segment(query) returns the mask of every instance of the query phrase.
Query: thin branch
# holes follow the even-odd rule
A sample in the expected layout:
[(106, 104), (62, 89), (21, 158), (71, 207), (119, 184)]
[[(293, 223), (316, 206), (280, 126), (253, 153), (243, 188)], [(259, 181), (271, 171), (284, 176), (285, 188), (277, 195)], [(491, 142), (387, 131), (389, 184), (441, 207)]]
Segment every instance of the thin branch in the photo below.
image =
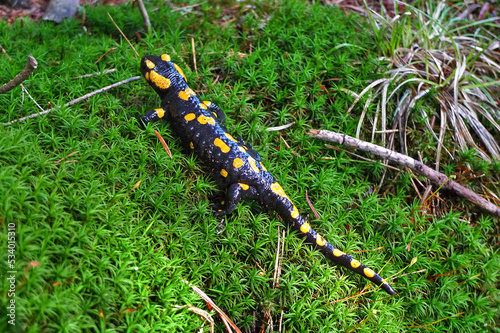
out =
[[(97, 90), (66, 103), (64, 106), (65, 107), (75, 104), (81, 101), (98, 94), (127, 83), (135, 81), (140, 79), (140, 76), (137, 76), (124, 80), (103, 88)], [(34, 114), (11, 121), (3, 124), (5, 126), (10, 125), (14, 123), (37, 117), (41, 115), (47, 114), (62, 107), (58, 106), (53, 108), (52, 108), (45, 111)]]
[(323, 130), (318, 130), (312, 129), (308, 134), (314, 137), (371, 153), (378, 156), (383, 159), (387, 159), (401, 165), (405, 166), (426, 177), (433, 183), (445, 190), (450, 190), (458, 195), (471, 201), (482, 209), (493, 215), (500, 217), (500, 207), (493, 204), (469, 189), (461, 185), (450, 179), (445, 175), (436, 171), (420, 162), (410, 157), (379, 146), (377, 145), (353, 138), (344, 134)]
[(178, 11), (185, 10), (199, 6), (207, 2), (208, 1), (206, 1), (196, 4), (190, 5), (183, 7), (179, 7), (175, 8), (175, 7), (171, 5), (172, 10), (171, 11), (173, 12)]
[(36, 60), (32, 55), (28, 55), (28, 59), (26, 65), (22, 71), (13, 79), (4, 85), (0, 87), (0, 93), (4, 93), (12, 89), (20, 84), (30, 76), (36, 68), (37, 68), (38, 64)]
[(151, 25), (147, 11), (142, 0), (136, 0), (136, 1), (138, 4), (139, 9), (142, 15), (144, 21), (144, 25), (147, 33), (150, 34), (151, 34)]
[(103, 75), (115, 72), (118, 70), (115, 68), (112, 69), (110, 69), (100, 72), (93, 73), (87, 74), (86, 74), (76, 77), (72, 78), (72, 80), (74, 80), (86, 78), (94, 76)]

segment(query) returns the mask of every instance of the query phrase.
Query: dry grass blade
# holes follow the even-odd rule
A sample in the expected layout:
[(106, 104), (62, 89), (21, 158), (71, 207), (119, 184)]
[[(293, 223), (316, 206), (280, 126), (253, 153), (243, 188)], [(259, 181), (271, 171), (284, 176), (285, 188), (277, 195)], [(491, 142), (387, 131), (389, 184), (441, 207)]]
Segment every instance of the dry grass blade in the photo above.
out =
[(172, 158), (172, 154), (168, 146), (163, 138), (160, 133), (156, 130), (155, 129), (155, 134), (161, 143), (164, 148), (165, 152), (166, 151), (170, 158)]
[(188, 282), (188, 281), (183, 280), (183, 282), (187, 284), (204, 300), (213, 307), (214, 310), (219, 314), (225, 325), (228, 332), (232, 332), (231, 327), (233, 328), (235, 332), (240, 333), (242, 333), (241, 332), (231, 319), (212, 301), (202, 290)]
[(363, 111), (360, 117), (357, 128), (356, 133), (356, 138), (360, 139), (359, 138), (359, 136), (365, 115), (366, 115), (366, 112), (373, 99), (373, 98), (370, 93), (370, 95), (367, 99), (364, 106)]
[[(357, 95), (356, 99), (352, 104), (347, 111), (347, 114), (349, 114), (352, 109), (355, 105), (362, 97), (364, 94), (374, 87), (383, 82), (387, 80), (385, 79), (380, 79), (373, 82), (368, 86), (358, 95)], [(351, 94), (352, 96), (352, 93)]]
[[(440, 120), (439, 136), (435, 133), (431, 126), (426, 113), (421, 109), (419, 114), (424, 118), (425, 126), (437, 142), (436, 163), (440, 160), (447, 129), (453, 129), (453, 137), (462, 151), (475, 148), (483, 160), (500, 159), (500, 147), (496, 138), (500, 133), (500, 88), (500, 69), (499, 36), (495, 36), (486, 29), (499, 18), (490, 18), (471, 22), (459, 17), (460, 9), (450, 6), (445, 2), (423, 4), (417, 0), (413, 6), (401, 1), (395, 1), (402, 5), (406, 12), (389, 17), (385, 10), (379, 13), (374, 10), (364, 1), (365, 13), (369, 18), (375, 35), (381, 47), (382, 57), (390, 62), (392, 68), (386, 72), (386, 79), (379, 79), (368, 84), (358, 96), (353, 92), (348, 92), (357, 98), (347, 111), (350, 112), (363, 95), (371, 91), (370, 96), (379, 96), (381, 131), (380, 138), (374, 137), (386, 146), (386, 136), (387, 124), (391, 116), (390, 107), (396, 110), (402, 106), (393, 101), (395, 97), (411, 92), (411, 101), (407, 110), (395, 117), (394, 121), (400, 121), (392, 127), (401, 131), (399, 147), (405, 147), (405, 128), (399, 127), (406, 124), (410, 110), (417, 106), (424, 105), (426, 110), (432, 110), (432, 99), (438, 103), (440, 110), (436, 110), (434, 116)], [(356, 137), (360, 136), (362, 122), (366, 112), (365, 104), (356, 133)], [(387, 90), (392, 91), (387, 97)], [(377, 133), (374, 127), (372, 134)], [(400, 101), (406, 99), (397, 97)]]
[[(181, 306), (176, 305), (173, 309), (180, 309), (187, 308), (188, 310), (193, 312), (201, 316), (205, 321), (209, 323), (210, 327), (210, 331), (211, 333), (215, 332), (215, 323), (211, 316), (208, 312), (201, 309), (195, 307), (191, 307)], [(200, 332), (203, 332), (203, 329), (201, 329)]]

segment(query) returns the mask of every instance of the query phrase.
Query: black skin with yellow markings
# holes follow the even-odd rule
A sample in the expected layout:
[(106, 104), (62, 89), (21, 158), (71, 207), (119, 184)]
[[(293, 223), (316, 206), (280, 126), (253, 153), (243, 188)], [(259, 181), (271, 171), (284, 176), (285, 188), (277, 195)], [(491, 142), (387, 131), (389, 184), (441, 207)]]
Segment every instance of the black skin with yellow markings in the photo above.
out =
[(292, 228), (314, 245), (329, 259), (363, 276), (393, 296), (395, 292), (391, 286), (372, 270), (334, 247), (318, 234), (300, 214), (295, 206), (274, 178), (265, 168), (258, 153), (241, 139), (234, 139), (223, 124), (225, 116), (221, 109), (212, 103), (200, 100), (189, 86), (181, 69), (171, 61), (170, 57), (165, 54), (161, 56), (146, 56), (141, 59), (141, 73), (160, 97), (162, 102), (161, 107), (145, 114), (139, 119), (145, 124), (162, 119), (169, 121), (172, 129), (187, 149), (191, 151), (211, 169), (213, 178), (227, 190), (225, 203), (215, 211), (217, 215), (231, 214), (242, 199), (250, 199), (257, 200), (266, 207), (277, 212)]

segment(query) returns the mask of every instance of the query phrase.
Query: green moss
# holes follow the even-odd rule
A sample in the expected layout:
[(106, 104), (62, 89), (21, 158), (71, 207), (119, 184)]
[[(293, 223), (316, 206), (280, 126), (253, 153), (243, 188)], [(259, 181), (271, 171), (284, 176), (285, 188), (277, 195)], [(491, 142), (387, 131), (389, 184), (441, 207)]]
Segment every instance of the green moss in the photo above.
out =
[[(242, 330), (248, 331), (269, 312), (277, 329), (281, 311), (286, 332), (350, 330), (363, 321), (357, 331), (401, 332), (418, 323), (439, 331), (476, 331), (493, 326), (498, 307), (499, 254), (494, 247), (495, 222), (484, 216), (474, 224), (465, 222), (465, 215), (456, 213), (430, 218), (413, 211), (420, 203), (408, 201), (410, 178), (401, 176), (386, 195), (372, 193), (370, 186), (381, 178), (381, 165), (354, 160), (347, 154), (326, 149), (324, 143), (307, 137), (307, 129), (319, 127), (354, 134), (359, 115), (345, 113), (353, 99), (340, 90), (360, 91), (365, 81), (377, 72), (376, 48), (360, 17), (327, 7), (286, 0), (283, 4), (269, 2), (251, 7), (242, 6), (229, 15), (222, 8), (205, 3), (188, 10), (173, 11), (162, 2), (147, 3), (154, 32), (145, 37), (139, 12), (131, 6), (86, 8), (86, 23), (66, 21), (60, 25), (23, 21), (10, 26), (0, 21), (0, 42), (12, 59), (0, 56), (0, 82), (7, 82), (24, 66), (26, 54), (33, 53), (40, 66), (25, 84), (33, 98), (44, 108), (60, 105), (102, 87), (139, 74), (138, 59), (107, 18), (109, 11), (141, 55), (167, 53), (183, 68), (194, 91), (221, 106), (228, 116), (227, 128), (253, 145), (302, 212), (313, 220), (312, 224), (333, 243), (376, 269), (385, 277), (397, 274), (393, 282), (399, 296), (389, 299), (380, 291), (349, 301), (338, 302), (368, 285), (362, 278), (332, 264), (290, 232), (275, 213), (263, 212), (257, 203), (244, 203), (228, 218), (224, 232), (216, 234), (217, 220), (211, 215), (208, 198), (217, 187), (195, 158), (185, 155), (167, 125), (156, 124), (143, 131), (133, 119), (160, 103), (143, 81), (137, 81), (34, 119), (0, 128), (0, 267), (7, 272), (7, 235), (9, 222), (16, 224), (16, 324), (19, 331), (195, 331), (204, 323), (200, 317), (186, 308), (174, 309), (176, 305), (190, 305), (207, 310), (206, 305), (182, 280), (192, 282), (209, 295)], [(0, 97), (2, 123), (37, 112), (37, 106), (17, 88)], [(279, 288), (272, 287), (277, 230), (286, 230), (284, 256)], [(174, 157), (169, 158), (152, 130), (157, 129), (168, 143)], [(7, 280), (1, 278), (0, 308), (7, 307)], [(115, 68), (115, 73), (74, 80), (76, 76)], [(321, 218), (315, 221), (305, 198), (305, 190)], [(267, 132), (266, 128), (296, 122), (288, 130)], [(195, 71), (190, 39), (195, 41), (197, 66)], [(416, 256), (419, 260), (401, 276), (400, 272)], [(13, 328), (1, 320), (0, 331)]]

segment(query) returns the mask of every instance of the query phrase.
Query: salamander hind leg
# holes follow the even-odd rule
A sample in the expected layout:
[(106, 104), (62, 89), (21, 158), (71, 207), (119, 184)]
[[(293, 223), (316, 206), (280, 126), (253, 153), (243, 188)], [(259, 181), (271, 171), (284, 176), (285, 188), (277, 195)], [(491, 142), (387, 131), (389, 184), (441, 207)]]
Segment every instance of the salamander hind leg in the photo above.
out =
[(247, 153), (254, 158), (257, 162), (261, 162), (261, 158), (257, 151), (256, 151), (250, 143), (246, 143), (241, 137), (238, 137), (238, 143), (241, 148), (245, 150), (246, 154)]
[(240, 201), (244, 199), (252, 199), (254, 200), (258, 198), (258, 194), (255, 188), (249, 185), (242, 183), (234, 183), (228, 186), (225, 199), (219, 207), (215, 206), (215, 215), (219, 216), (231, 214), (235, 209)]
[(203, 101), (203, 103), (202, 104), (206, 106), (207, 111), (212, 113), (220, 123), (224, 123), (226, 121), (226, 117), (224, 113), (220, 107), (213, 103), (209, 101)]

